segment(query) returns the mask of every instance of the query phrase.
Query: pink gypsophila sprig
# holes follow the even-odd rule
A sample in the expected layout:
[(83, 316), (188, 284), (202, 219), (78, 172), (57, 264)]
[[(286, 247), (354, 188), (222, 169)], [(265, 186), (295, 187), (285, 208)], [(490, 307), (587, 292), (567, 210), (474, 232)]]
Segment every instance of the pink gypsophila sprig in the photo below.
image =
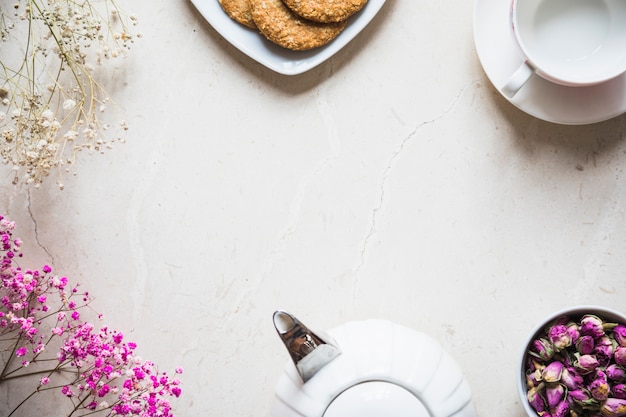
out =
[[(0, 273), (0, 352), (11, 352), (6, 363), (0, 363), (0, 384), (19, 378), (33, 378), (33, 392), (23, 394), (27, 400), (42, 392), (49, 391), (69, 399), (67, 417), (83, 410), (81, 415), (99, 413), (108, 416), (117, 415), (151, 417), (173, 417), (170, 400), (181, 395), (181, 383), (177, 376), (182, 373), (182, 367), (175, 368), (174, 377), (159, 371), (152, 361), (143, 361), (135, 355), (136, 344), (126, 340), (122, 332), (110, 329), (105, 324), (98, 329), (79, 312), (89, 306), (91, 298), (88, 292), (81, 292), (78, 285), (71, 286), (67, 277), (54, 275), (50, 266), (46, 265), (39, 270), (23, 269), (16, 263), (16, 258), (22, 258), (21, 240), (12, 236), (16, 224), (0, 215), (0, 240), (1, 250)], [(11, 414), (27, 402), (21, 400)]]

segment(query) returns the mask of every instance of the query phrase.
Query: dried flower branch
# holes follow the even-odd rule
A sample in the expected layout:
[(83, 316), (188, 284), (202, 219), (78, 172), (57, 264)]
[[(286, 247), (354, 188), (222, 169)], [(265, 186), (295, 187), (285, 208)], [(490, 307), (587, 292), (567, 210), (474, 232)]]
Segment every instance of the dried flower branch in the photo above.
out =
[[(102, 114), (111, 103), (110, 97), (96, 78), (97, 68), (107, 60), (125, 56), (139, 35), (131, 32), (138, 20), (133, 16), (125, 16), (120, 10), (114, 0), (19, 0), (12, 2), (0, 2), (0, 34), (2, 41), (0, 64), (0, 156), (5, 164), (11, 165), (14, 171), (13, 182), (38, 186), (55, 170), (59, 171), (58, 185), (63, 188), (61, 172), (70, 170), (78, 152), (84, 150), (101, 152), (110, 147), (116, 139), (109, 137), (109, 124), (104, 121)], [(122, 133), (127, 127), (125, 121), (120, 121), (117, 130)]]
[[(159, 371), (153, 362), (141, 360), (135, 353), (136, 343), (125, 341), (124, 333), (102, 326), (99, 330), (82, 316), (88, 316), (91, 297), (88, 292), (80, 291), (77, 285), (71, 286), (67, 277), (53, 275), (51, 267), (45, 266), (39, 270), (23, 269), (15, 261), (23, 256), (21, 252), (22, 241), (11, 236), (16, 224), (0, 215), (0, 386), (17, 380), (26, 381), (26, 387), (30, 387), (21, 398), (15, 398), (15, 392), (9, 399), (12, 403), (6, 417), (17, 416), (24, 406), (44, 393), (51, 393), (62, 399), (67, 398), (66, 408), (59, 408), (57, 415), (74, 416), (100, 415), (113, 416), (173, 417), (169, 398), (181, 396), (181, 387), (178, 378)], [(183, 369), (177, 368), (174, 374), (181, 374)]]

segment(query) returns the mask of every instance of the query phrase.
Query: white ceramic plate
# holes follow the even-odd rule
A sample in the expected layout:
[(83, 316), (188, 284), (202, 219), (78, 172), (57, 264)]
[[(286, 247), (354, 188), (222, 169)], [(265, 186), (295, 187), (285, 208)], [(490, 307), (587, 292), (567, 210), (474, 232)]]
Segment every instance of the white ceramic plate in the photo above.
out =
[(470, 388), (457, 362), (431, 336), (385, 320), (367, 320), (349, 322), (329, 332), (343, 353), (324, 367), (303, 385), (292, 361), (288, 362), (276, 388), (276, 399), (272, 413), (272, 417), (323, 417), (348, 416), (431, 417), (475, 417)]
[(212, 27), (234, 46), (246, 55), (276, 72), (286, 75), (296, 75), (308, 71), (328, 59), (340, 50), (362, 31), (376, 15), (386, 0), (368, 0), (367, 4), (358, 12), (351, 17), (347, 26), (334, 40), (325, 46), (307, 51), (291, 51), (276, 45), (268, 41), (256, 30), (248, 28), (230, 19), (220, 6), (218, 0), (190, 0)]
[[(540, 119), (556, 123), (574, 125), (588, 124), (606, 120), (626, 112), (626, 74), (605, 83), (589, 87), (566, 87), (549, 82), (539, 76), (533, 75), (526, 85), (512, 98), (504, 97), (523, 111)], [(521, 65), (522, 59), (516, 48), (509, 25), (509, 1), (501, 0), (474, 0), (474, 35), (477, 52), (485, 72), (495, 87), (500, 91), (510, 75)]]

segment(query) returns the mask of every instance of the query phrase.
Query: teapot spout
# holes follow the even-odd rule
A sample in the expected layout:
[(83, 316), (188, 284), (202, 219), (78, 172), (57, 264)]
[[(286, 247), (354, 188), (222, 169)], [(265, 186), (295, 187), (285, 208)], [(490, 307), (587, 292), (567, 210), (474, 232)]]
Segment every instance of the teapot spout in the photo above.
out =
[(311, 331), (294, 316), (284, 311), (279, 310), (274, 313), (273, 318), (274, 325), (281, 339), (286, 347), (303, 382), (307, 382), (310, 379), (321, 369), (341, 354), (341, 351), (334, 340), (325, 335), (323, 338)]

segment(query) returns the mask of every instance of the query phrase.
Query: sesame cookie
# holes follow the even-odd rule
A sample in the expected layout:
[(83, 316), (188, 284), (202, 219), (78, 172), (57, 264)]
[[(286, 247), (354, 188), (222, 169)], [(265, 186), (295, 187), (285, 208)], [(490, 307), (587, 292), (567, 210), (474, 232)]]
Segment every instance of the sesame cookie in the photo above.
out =
[(363, 8), (368, 0), (283, 0), (285, 4), (295, 13), (303, 18), (324, 23), (337, 22), (345, 20), (352, 15)]
[(320, 23), (304, 19), (294, 13), (280, 0), (250, 0), (252, 16), (259, 31), (269, 40), (283, 47), (293, 50), (306, 50), (322, 46), (333, 40), (347, 26), (345, 21), (334, 23)]
[(252, 17), (251, 12), (250, 0), (218, 0), (220, 4), (229, 17), (241, 24), (250, 28), (257, 28)]

